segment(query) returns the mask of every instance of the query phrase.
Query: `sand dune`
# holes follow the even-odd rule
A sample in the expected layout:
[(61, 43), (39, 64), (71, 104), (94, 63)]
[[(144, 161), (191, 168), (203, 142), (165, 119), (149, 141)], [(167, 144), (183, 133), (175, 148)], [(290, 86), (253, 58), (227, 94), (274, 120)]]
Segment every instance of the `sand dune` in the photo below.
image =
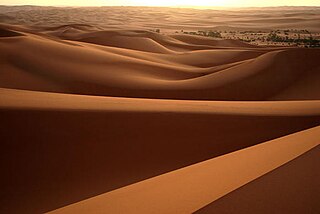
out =
[(314, 214), (318, 213), (318, 200), (314, 196), (318, 195), (319, 189), (318, 180), (319, 176), (319, 172), (318, 168), (319, 164), (319, 145), (317, 147), (306, 153), (296, 159), (256, 180), (234, 191), (195, 213), (269, 213), (270, 211), (275, 213), (279, 212), (286, 213), (307, 213)]
[[(65, 8), (53, 7), (38, 7), (22, 6), (12, 7), (0, 6), (0, 13), (4, 15), (3, 19), (12, 24), (19, 24), (32, 25), (38, 27), (51, 25), (58, 26), (62, 24), (93, 24), (102, 28), (117, 29), (161, 29), (165, 31), (196, 30), (205, 30), (213, 28), (219, 30), (252, 30), (297, 29), (303, 28), (311, 31), (320, 32), (318, 18), (319, 20), (319, 7), (294, 7), (290, 8), (276, 7), (261, 10), (260, 8), (249, 8), (242, 10), (237, 9), (215, 10), (200, 10), (184, 8), (139, 7), (84, 7), (80, 8), (74, 7)], [(9, 19), (4, 17), (11, 17)]]
[[(3, 65), (6, 69), (1, 75), (0, 86), (3, 87), (45, 91), (95, 95), (152, 98), (216, 100), (271, 100), (275, 97), (280, 96), (282, 100), (309, 99), (319, 99), (320, 95), (318, 90), (296, 90), (294, 84), (299, 81), (298, 87), (318, 88), (317, 78), (320, 67), (316, 59), (320, 57), (320, 51), (315, 49), (286, 49), (282, 50), (266, 49), (246, 49), (236, 46), (232, 49), (220, 49), (163, 53), (159, 55), (150, 52), (161, 52), (169, 49), (159, 44), (155, 47), (144, 41), (143, 33), (136, 33), (141, 36), (129, 36), (131, 32), (124, 32), (128, 34), (125, 40), (133, 42), (125, 42), (118, 37), (107, 40), (111, 46), (99, 46), (76, 42), (66, 42), (27, 33), (23, 36), (3, 37), (0, 42)], [(145, 52), (132, 50), (133, 45), (145, 48)], [(124, 46), (118, 49), (117, 44), (112, 44), (116, 39)], [(162, 41), (171, 41), (169, 36), (162, 36)], [(138, 41), (132, 38), (139, 38)]]
[[(314, 200), (320, 197), (316, 182), (319, 178), (318, 154), (320, 117), (320, 49), (314, 48), (256, 46), (237, 40), (203, 37), (173, 32), (182, 29), (270, 29), (276, 26), (284, 28), (302, 25), (307, 29), (320, 32), (317, 22), (318, 8), (283, 9), (269, 8), (263, 12), (252, 9), (225, 11), (161, 8), (104, 8), (0, 7), (0, 127), (2, 184), (1, 188), (0, 213), (118, 213), (190, 213), (196, 211), (206, 213), (251, 213), (276, 212), (317, 213), (319, 206)], [(155, 33), (155, 28), (161, 28), (164, 33)]]
[[(319, 101), (263, 102), (234, 102), (151, 100), (73, 95), (1, 89), (1, 112), (3, 124), (7, 125), (1, 129), (2, 140), (8, 143), (3, 145), (3, 163), (12, 167), (9, 174), (3, 178), (7, 185), (3, 190), (9, 201), (3, 209), (8, 211), (20, 209), (31, 212), (43, 212), (127, 185), (154, 176), (266, 141), (320, 124)], [(15, 130), (16, 135), (8, 135), (11, 130)], [(39, 189), (35, 193), (32, 189)], [(22, 140), (27, 142), (21, 145)], [(15, 193), (10, 191), (15, 188)], [(17, 176), (22, 173), (23, 177)]]
[(172, 37), (177, 39), (186, 43), (196, 44), (198, 45), (213, 46), (232, 47), (257, 47), (240, 41), (238, 40), (220, 40), (203, 37), (199, 36), (185, 35), (172, 35)]
[[(281, 138), (242, 150), (181, 169), (113, 191), (101, 195), (54, 211), (51, 213), (105, 213), (105, 212), (118, 213), (191, 213), (204, 206), (208, 201), (217, 199), (232, 190), (255, 178), (260, 176), (269, 171), (314, 147), (319, 144), (317, 136), (319, 135), (320, 126), (312, 129)], [(269, 153), (273, 153), (273, 159), (269, 159)], [(278, 208), (277, 212), (282, 212)], [(307, 207), (305, 210), (311, 209)], [(316, 179), (313, 183), (316, 184)], [(152, 206), (145, 206), (149, 204)]]

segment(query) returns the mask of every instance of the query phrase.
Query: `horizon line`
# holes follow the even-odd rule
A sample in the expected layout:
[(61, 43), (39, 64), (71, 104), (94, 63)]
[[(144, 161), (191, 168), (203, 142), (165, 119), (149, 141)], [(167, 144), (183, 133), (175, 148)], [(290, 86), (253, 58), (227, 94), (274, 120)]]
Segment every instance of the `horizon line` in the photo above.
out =
[(6, 4), (0, 4), (0, 6), (6, 6), (10, 7), (11, 6), (13, 7), (18, 6), (23, 7), (23, 6), (44, 7), (141, 7), (158, 8), (156, 7), (163, 8), (179, 8), (200, 9), (215, 9), (222, 8), (220, 9), (229, 8), (239, 9), (252, 8), (273, 8), (294, 7), (320, 7), (320, 5), (305, 5), (307, 6), (299, 5), (288, 5), (268, 6), (204, 6), (184, 5), (159, 6), (153, 5), (77, 5), (43, 5), (23, 4), (10, 4), (4, 5)]

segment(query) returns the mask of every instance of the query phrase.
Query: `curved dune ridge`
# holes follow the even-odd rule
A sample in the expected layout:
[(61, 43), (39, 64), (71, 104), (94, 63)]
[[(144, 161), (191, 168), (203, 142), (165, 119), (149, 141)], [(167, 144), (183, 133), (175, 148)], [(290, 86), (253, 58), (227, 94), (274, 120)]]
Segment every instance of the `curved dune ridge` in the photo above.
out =
[[(0, 82), (1, 87), (92, 95), (152, 98), (207, 100), (274, 100), (319, 99), (319, 64), (317, 60), (320, 56), (319, 50), (301, 49), (248, 48), (240, 42), (230, 42), (223, 40), (205, 39), (213, 42), (207, 45), (197, 45), (189, 44), (171, 37), (143, 31), (124, 31), (104, 32), (75, 35), (72, 39), (86, 42), (70, 41), (22, 32), (20, 36), (2, 37), (0, 45), (1, 49), (2, 65), (6, 69), (2, 72)], [(225, 43), (228, 47), (220, 47)], [(183, 38), (189, 37), (183, 34)]]
[[(0, 126), (2, 180), (0, 213), (194, 213), (267, 213), (270, 205), (273, 213), (318, 213), (319, 205), (316, 201), (319, 196), (319, 163), (316, 156), (319, 152), (320, 132), (320, 50), (288, 47), (261, 47), (234, 40), (217, 39), (181, 34), (162, 34), (142, 29), (109, 29), (82, 23), (56, 26), (50, 25), (42, 27), (4, 24), (0, 25)], [(304, 170), (310, 167), (311, 162), (313, 170)], [(301, 194), (294, 192), (295, 187)]]

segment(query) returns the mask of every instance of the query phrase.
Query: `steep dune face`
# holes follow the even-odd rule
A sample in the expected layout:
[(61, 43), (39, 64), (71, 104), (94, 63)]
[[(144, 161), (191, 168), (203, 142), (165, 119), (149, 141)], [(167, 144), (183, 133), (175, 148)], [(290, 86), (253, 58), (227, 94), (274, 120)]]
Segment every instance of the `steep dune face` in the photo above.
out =
[(19, 33), (18, 33), (14, 31), (9, 30), (5, 28), (1, 28), (0, 26), (0, 37), (13, 37), (23, 35)]
[[(314, 148), (317, 144), (316, 135), (319, 134), (319, 126), (309, 130), (291, 135), (272, 141), (268, 142), (203, 162), (150, 179), (112, 191), (57, 210), (50, 213), (88, 213), (103, 209), (102, 214), (104, 211), (120, 213), (122, 212), (135, 213), (193, 213), (197, 208), (201, 207), (209, 201), (219, 197), (226, 192), (236, 188), (247, 181), (259, 176), (280, 165), (285, 161), (303, 153), (309, 149)], [(234, 204), (230, 203), (225, 203), (226, 209), (214, 210), (207, 207), (203, 209), (209, 211), (208, 213), (222, 212), (229, 213), (239, 213), (239, 210), (230, 208)], [(315, 160), (316, 155), (319, 150), (316, 148), (311, 151), (312, 157), (302, 158), (308, 160), (303, 162), (310, 165), (312, 160)], [(317, 200), (311, 194), (304, 198), (300, 196), (303, 200), (309, 199), (308, 204), (315, 208)], [(309, 176), (320, 174), (308, 169), (308, 179), (314, 186), (317, 180)], [(288, 192), (294, 193), (294, 184), (299, 184), (296, 180), (301, 179), (301, 175), (300, 178), (293, 178), (294, 182), (290, 182), (290, 186)], [(307, 210), (311, 213), (316, 213), (312, 208), (299, 205), (301, 213)], [(293, 212), (298, 211), (284, 203), (284, 207), (289, 211)], [(271, 173), (286, 175), (281, 168)], [(255, 197), (251, 196), (250, 202), (256, 206)], [(247, 209), (250, 213), (255, 213), (249, 208), (240, 211), (245, 214)], [(268, 159), (268, 153), (273, 153), (273, 159)], [(268, 213), (264, 210), (268, 209), (265, 205), (265, 209), (256, 210)], [(308, 141), (304, 141), (303, 137), (309, 137)], [(276, 213), (280, 209), (272, 208)], [(247, 206), (247, 203), (241, 203), (242, 206)], [(238, 179), (231, 179), (235, 175)], [(152, 204), (152, 206), (145, 206), (145, 204)], [(295, 145), (301, 144), (298, 149)], [(220, 203), (212, 203), (213, 207), (215, 205)], [(271, 175), (265, 175), (267, 179)], [(288, 195), (290, 199), (295, 197)], [(299, 189), (304, 190), (304, 188), (299, 187)], [(161, 205), (166, 203), (166, 207)], [(270, 197), (271, 201), (275, 198)], [(282, 198), (278, 196), (277, 199)], [(230, 165), (234, 166), (229, 168)]]
[[(9, 202), (2, 210), (20, 209), (26, 212), (43, 212), (59, 207), (167, 172), (269, 140), (317, 125), (320, 120), (320, 105), (319, 101), (301, 102), (249, 103), (201, 102), (166, 100), (149, 100), (71, 95), (13, 90), (1, 90), (1, 112), (3, 124), (7, 125), (1, 129), (3, 142), (2, 163), (8, 166), (10, 173), (2, 177), (7, 186), (2, 190)], [(9, 135), (10, 130), (15, 130), (15, 135)]]
[(274, 171), (242, 187), (201, 209), (197, 213), (201, 214), (210, 213), (269, 213), (270, 211), (275, 213), (281, 210), (286, 213), (309, 213), (314, 214), (318, 213), (318, 200), (314, 196), (318, 195), (320, 188), (318, 184), (319, 172), (319, 164), (320, 147), (318, 146), (312, 150)]
[[(238, 203), (239, 199), (247, 195), (265, 199), (267, 205), (277, 203), (262, 197), (265, 186), (269, 187), (271, 195), (279, 183), (269, 184), (268, 180), (278, 177), (284, 184), (295, 169), (300, 171), (309, 161), (292, 160), (300, 155), (310, 157), (306, 152), (319, 145), (320, 105), (320, 49), (256, 47), (239, 41), (207, 38), (182, 34), (161, 34), (142, 29), (114, 29), (84, 23), (41, 26), (0, 25), (0, 127), (2, 183), (0, 205), (0, 213), (41, 213), (55, 210), (59, 213), (164, 213), (219, 212), (230, 204), (239, 207), (244, 214), (248, 208)], [(319, 192), (309, 190), (319, 176), (315, 173), (310, 185), (300, 185), (309, 197), (320, 198)], [(308, 208), (302, 205), (296, 208), (303, 212), (318, 209), (317, 204), (311, 201)], [(280, 211), (287, 211), (289, 202), (283, 198), (278, 198), (281, 202)], [(288, 184), (288, 190), (301, 181), (300, 177)], [(256, 204), (252, 207), (258, 212), (262, 207)], [(301, 197), (292, 196), (293, 201), (299, 201)]]

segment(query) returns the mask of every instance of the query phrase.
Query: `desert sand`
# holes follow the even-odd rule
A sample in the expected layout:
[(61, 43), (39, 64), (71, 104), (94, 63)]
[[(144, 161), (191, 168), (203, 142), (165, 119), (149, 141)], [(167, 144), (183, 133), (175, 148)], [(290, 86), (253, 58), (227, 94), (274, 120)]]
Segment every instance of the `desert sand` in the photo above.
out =
[[(226, 11), (167, 8), (113, 7), (90, 8), (14, 7), (0, 6), (0, 94), (1, 188), (0, 213), (255, 213), (319, 213), (320, 207), (316, 199), (320, 197), (319, 181), (320, 107), (320, 49), (280, 46), (254, 45), (239, 40), (207, 37), (176, 32), (182, 30), (229, 29), (236, 30), (305, 29), (316, 34), (320, 32), (320, 8), (275, 8), (234, 10)], [(161, 32), (156, 32), (155, 28), (161, 28)]]

